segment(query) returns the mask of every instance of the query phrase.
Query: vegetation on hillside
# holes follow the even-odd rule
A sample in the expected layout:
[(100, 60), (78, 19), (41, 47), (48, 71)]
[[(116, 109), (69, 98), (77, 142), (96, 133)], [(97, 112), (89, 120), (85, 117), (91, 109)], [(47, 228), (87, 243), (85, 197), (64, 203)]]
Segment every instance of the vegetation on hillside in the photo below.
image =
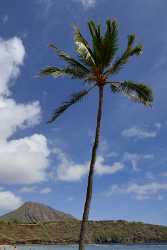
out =
[[(78, 243), (79, 239), (80, 223), (79, 221), (53, 222), (41, 224), (22, 224), (0, 221), (0, 244), (13, 243), (28, 244), (32, 243), (53, 244), (71, 244)], [(124, 243), (128, 244), (135, 243), (167, 243), (167, 227), (142, 223), (139, 222), (113, 221), (90, 221), (88, 224), (88, 230), (86, 234), (86, 243)]]

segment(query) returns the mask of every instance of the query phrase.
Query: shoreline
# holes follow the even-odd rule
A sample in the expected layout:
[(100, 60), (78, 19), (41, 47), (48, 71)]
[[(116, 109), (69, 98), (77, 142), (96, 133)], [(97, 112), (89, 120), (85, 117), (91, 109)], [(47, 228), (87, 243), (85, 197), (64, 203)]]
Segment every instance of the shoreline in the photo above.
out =
[(11, 248), (12, 247), (13, 249), (15, 245), (9, 244), (3, 244), (1, 245), (0, 243), (0, 250), (2, 249)]
[[(128, 243), (130, 244), (124, 243), (98, 243), (100, 244), (92, 243), (85, 244), (88, 246), (94, 246), (109, 245), (115, 245), (130, 246), (136, 246), (140, 245), (138, 246), (144, 245), (142, 246), (147, 245), (145, 246), (151, 245), (149, 246), (153, 245), (157, 246), (158, 245), (167, 246), (167, 242), (165, 243)], [(58, 243), (48, 244), (50, 243), (45, 244), (41, 243), (42, 244), (37, 243), (27, 244), (22, 244), (16, 243), (16, 246), (30, 246), (37, 245), (41, 246), (39, 245), (51, 246), (55, 245), (56, 246), (78, 246), (78, 244), (76, 243)], [(12, 246), (13, 248), (13, 245), (9, 245), (7, 246)], [(1, 244), (0, 246), (1, 248)]]

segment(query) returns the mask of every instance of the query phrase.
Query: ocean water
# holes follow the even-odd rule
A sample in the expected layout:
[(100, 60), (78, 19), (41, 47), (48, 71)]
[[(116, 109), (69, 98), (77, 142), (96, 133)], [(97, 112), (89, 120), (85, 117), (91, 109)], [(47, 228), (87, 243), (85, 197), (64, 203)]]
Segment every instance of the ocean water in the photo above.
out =
[[(88, 245), (86, 248), (86, 250), (167, 250), (167, 245), (117, 245), (119, 244), (115, 245), (113, 244), (111, 245)], [(17, 246), (17, 249), (20, 250), (77, 250), (79, 246), (75, 245), (66, 246), (60, 245), (48, 245), (50, 246), (42, 245), (30, 245), (28, 246)]]

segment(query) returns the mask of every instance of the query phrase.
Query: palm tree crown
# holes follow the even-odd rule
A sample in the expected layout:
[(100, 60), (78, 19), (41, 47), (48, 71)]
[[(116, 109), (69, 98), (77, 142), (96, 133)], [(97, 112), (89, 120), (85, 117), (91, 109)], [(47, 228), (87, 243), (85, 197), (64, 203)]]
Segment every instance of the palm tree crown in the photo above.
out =
[(54, 66), (43, 69), (40, 73), (41, 76), (46, 75), (50, 75), (56, 77), (64, 76), (65, 75), (69, 76), (73, 79), (80, 79), (88, 83), (89, 88), (73, 94), (69, 100), (65, 102), (58, 108), (55, 111), (49, 122), (53, 122), (56, 118), (69, 108), (69, 107), (77, 102), (89, 93), (94, 87), (98, 87), (102, 86), (109, 85), (113, 94), (119, 92), (126, 95), (133, 100), (137, 102), (143, 103), (144, 105), (151, 106), (153, 99), (152, 91), (150, 87), (142, 83), (138, 84), (133, 81), (112, 81), (111, 77), (113, 74), (117, 74), (122, 68), (129, 60), (133, 56), (139, 56), (142, 52), (143, 46), (139, 44), (134, 46), (135, 40), (135, 35), (131, 33), (128, 37), (127, 47), (120, 57), (115, 57), (118, 50), (118, 26), (116, 20), (106, 20), (106, 30), (104, 34), (102, 34), (101, 29), (101, 25), (96, 25), (94, 21), (89, 21), (88, 25), (92, 40), (92, 44), (90, 46), (81, 33), (78, 27), (74, 27), (74, 40), (76, 47), (76, 51), (78, 55), (78, 59), (77, 60), (73, 58), (68, 54), (61, 50), (60, 50), (53, 44), (49, 45), (50, 48), (54, 49), (58, 56), (66, 62), (67, 66), (63, 68), (59, 68)]

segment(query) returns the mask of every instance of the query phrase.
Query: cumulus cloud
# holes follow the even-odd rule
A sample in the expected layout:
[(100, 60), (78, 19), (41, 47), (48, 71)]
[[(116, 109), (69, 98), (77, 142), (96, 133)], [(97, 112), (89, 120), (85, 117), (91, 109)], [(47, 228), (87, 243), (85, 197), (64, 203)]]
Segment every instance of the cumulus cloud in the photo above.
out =
[(122, 136), (129, 138), (144, 139), (151, 138), (155, 138), (157, 135), (157, 130), (153, 131), (154, 130), (150, 131), (142, 128), (136, 127), (131, 127), (131, 128), (123, 130), (121, 134), (122, 134)]
[(120, 155), (118, 153), (113, 151), (113, 152), (108, 153), (107, 156), (108, 158), (117, 157)]
[(38, 101), (24, 104), (22, 103), (17, 103), (11, 96), (10, 88), (11, 86), (19, 75), (20, 71), (20, 66), (23, 65), (25, 54), (25, 49), (22, 40), (16, 36), (8, 40), (4, 40), (0, 38), (0, 76), (1, 74), (0, 83), (0, 111), (1, 115), (0, 132), (0, 182), (9, 184), (14, 183), (24, 183), (29, 184), (42, 181), (46, 178), (45, 170), (48, 166), (48, 161), (49, 151), (46, 138), (40, 134), (34, 134), (28, 137), (20, 138), (15, 140), (10, 138), (18, 129), (22, 129), (34, 126), (35, 124), (39, 123), (41, 114), (40, 106)]
[(76, 164), (70, 159), (67, 156), (62, 150), (58, 148), (54, 148), (54, 150), (53, 151), (57, 158), (59, 162), (57, 166), (56, 173), (56, 177), (58, 180), (67, 181), (77, 181), (79, 180), (87, 173), (88, 169), (87, 164), (85, 165), (80, 164)]
[[(78, 164), (69, 159), (66, 154), (59, 149), (55, 147), (54, 152), (56, 155), (59, 162), (59, 163), (57, 166), (56, 173), (56, 177), (58, 180), (67, 181), (77, 181), (81, 180), (81, 178), (88, 174), (90, 162), (86, 162), (83, 164)], [(98, 156), (97, 159), (95, 168), (95, 172), (97, 175), (112, 174), (113, 174), (123, 169), (124, 165), (122, 163), (118, 162), (113, 163), (112, 165), (108, 165), (104, 163), (104, 157), (102, 156)]]
[(9, 184), (14, 183), (24, 184), (22, 183), (30, 184), (38, 182), (45, 180), (46, 176), (45, 175), (45, 171), (48, 165), (48, 159), (49, 151), (47, 147), (47, 143), (46, 139), (43, 135), (37, 134), (27, 137), (21, 138), (23, 139), (12, 140), (8, 142), (4, 142), (0, 143), (0, 182)]
[(124, 167), (123, 163), (119, 162), (114, 162), (111, 166), (106, 164), (104, 164), (104, 157), (100, 156), (98, 156), (97, 159), (96, 166), (95, 168), (96, 174), (100, 175), (107, 174), (113, 174), (123, 169)]
[(10, 191), (0, 191), (0, 213), (6, 212), (17, 208), (23, 203), (20, 197), (16, 196), (15, 194)]
[(40, 190), (41, 195), (42, 194), (47, 194), (51, 192), (53, 190), (51, 188), (47, 187), (46, 187)]
[(127, 186), (122, 186), (114, 185), (110, 188), (111, 189), (104, 194), (107, 196), (111, 196), (115, 194), (132, 194), (136, 197), (135, 198), (139, 200), (155, 198), (158, 199), (162, 199), (162, 195), (159, 193), (167, 190), (167, 183), (163, 183), (153, 182), (150, 183), (145, 183), (140, 185), (135, 183), (128, 184)]
[[(0, 140), (5, 140), (9, 138), (18, 129), (22, 129), (28, 127), (34, 126), (35, 124), (39, 123), (40, 119), (40, 109), (39, 102), (37, 101), (32, 103), (26, 104), (20, 104), (16, 103), (14, 99), (8, 98), (0, 97), (0, 111), (1, 115), (0, 132)], [(1, 73), (1, 68), (0, 71)]]
[(133, 169), (133, 170), (137, 171), (138, 169), (138, 165), (141, 160), (150, 160), (154, 159), (154, 155), (152, 154), (141, 154), (133, 153), (125, 152), (123, 156), (123, 161), (125, 162), (130, 161), (132, 165)]
[(157, 129), (160, 130), (162, 128), (162, 124), (158, 122), (154, 124)]
[(94, 7), (96, 3), (96, 0), (74, 0), (72, 1), (80, 2), (83, 6), (85, 9), (92, 7)]
[[(71, 2), (76, 2), (82, 4), (83, 8), (86, 9), (90, 8), (95, 7), (97, 0), (71, 0)], [(45, 7), (45, 13), (49, 13), (48, 12), (55, 3), (55, 1), (53, 0), (36, 0), (37, 3)]]
[(32, 193), (36, 191), (37, 189), (37, 187), (35, 186), (25, 186), (21, 188), (18, 190), (20, 193)]
[(17, 37), (14, 37), (8, 40), (2, 40), (4, 39), (0, 38), (0, 71), (1, 75), (0, 82), (0, 95), (8, 95), (10, 94), (9, 89), (9, 83), (15, 79), (16, 79), (19, 74), (20, 70), (19, 71), (19, 66), (23, 64), (23, 62), (25, 54), (25, 49), (24, 47), (21, 39)]
[(20, 193), (34, 193), (47, 194), (51, 192), (52, 190), (51, 188), (47, 187), (45, 187), (41, 189), (37, 186), (24, 186), (18, 190)]
[(71, 202), (75, 200), (75, 198), (73, 197), (69, 197), (68, 196), (67, 201)]

